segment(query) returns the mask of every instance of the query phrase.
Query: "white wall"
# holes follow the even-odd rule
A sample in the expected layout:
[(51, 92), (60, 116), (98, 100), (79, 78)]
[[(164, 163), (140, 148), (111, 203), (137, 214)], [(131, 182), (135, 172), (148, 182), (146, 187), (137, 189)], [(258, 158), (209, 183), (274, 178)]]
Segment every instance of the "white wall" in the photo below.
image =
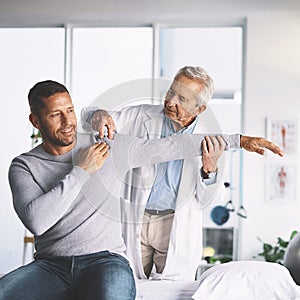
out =
[[(299, 118), (300, 104), (299, 98), (300, 94), (300, 16), (284, 15), (265, 15), (248, 17), (246, 60), (246, 71), (245, 75), (246, 81), (246, 89), (244, 107), (244, 133), (265, 136), (265, 117), (269, 116), (281, 118)], [(243, 222), (240, 249), (240, 259), (250, 259), (262, 249), (260, 244), (257, 240), (257, 235), (267, 242), (274, 242), (278, 236), (288, 239), (292, 230), (300, 230), (300, 200), (297, 196), (295, 204), (286, 205), (280, 204), (270, 204), (265, 202), (265, 166), (268, 160), (266, 157), (259, 158), (253, 154), (247, 152), (244, 156), (244, 201), (249, 214), (248, 219)], [(297, 195), (299, 195), (299, 186), (297, 186)], [(287, 157), (282, 159), (287, 162)], [(300, 175), (298, 166), (298, 176)]]
[[(13, 208), (11, 193), (8, 181), (8, 169), (13, 158), (21, 153), (28, 151), (32, 146), (32, 141), (30, 138), (33, 129), (28, 117), (29, 113), (29, 109), (27, 97), (29, 90), (35, 82), (50, 78), (61, 82), (63, 78), (64, 46), (64, 30), (60, 29), (24, 29), (20, 30), (8, 29), (1, 30), (0, 41), (1, 46), (0, 51), (0, 71), (1, 93), (1, 101), (2, 105), (0, 123), (2, 144), (1, 148), (0, 191), (1, 202), (0, 211), (0, 274), (18, 266), (22, 263), (23, 239), (25, 230), (21, 222), (17, 216)], [(52, 47), (44, 47), (48, 42)], [(39, 43), (35, 42), (39, 39)]]

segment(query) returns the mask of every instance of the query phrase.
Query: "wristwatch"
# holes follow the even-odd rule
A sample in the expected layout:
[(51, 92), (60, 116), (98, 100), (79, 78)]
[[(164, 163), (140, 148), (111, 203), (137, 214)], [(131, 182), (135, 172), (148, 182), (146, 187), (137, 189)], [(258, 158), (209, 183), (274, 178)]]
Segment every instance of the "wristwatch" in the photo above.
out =
[(216, 171), (206, 172), (208, 173), (204, 172), (203, 168), (201, 168), (201, 172), (203, 179), (212, 179), (216, 177), (218, 169), (214, 170)]

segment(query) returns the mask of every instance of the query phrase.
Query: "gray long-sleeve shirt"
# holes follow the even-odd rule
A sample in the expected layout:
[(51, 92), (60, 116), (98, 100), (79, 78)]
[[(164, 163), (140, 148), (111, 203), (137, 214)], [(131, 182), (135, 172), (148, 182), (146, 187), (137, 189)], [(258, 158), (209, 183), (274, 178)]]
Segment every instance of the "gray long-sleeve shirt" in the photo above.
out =
[[(120, 189), (123, 184), (126, 173), (131, 168), (147, 166), (165, 161), (192, 157), (201, 155), (201, 141), (205, 135), (197, 135), (173, 136), (165, 139), (147, 140), (116, 134), (113, 141), (107, 140), (110, 145), (110, 154), (104, 164), (98, 171), (91, 175), (73, 163), (73, 159), (80, 148), (86, 148), (95, 142), (94, 136), (89, 134), (78, 134), (77, 142), (72, 151), (62, 155), (55, 156), (46, 152), (39, 146), (17, 157), (13, 160), (9, 170), (9, 180), (13, 197), (13, 202), (16, 212), (23, 223), (35, 236), (36, 254), (65, 256), (82, 255), (105, 250), (122, 254), (125, 248), (121, 232), (120, 199)], [(228, 148), (239, 148), (239, 135), (224, 136)]]

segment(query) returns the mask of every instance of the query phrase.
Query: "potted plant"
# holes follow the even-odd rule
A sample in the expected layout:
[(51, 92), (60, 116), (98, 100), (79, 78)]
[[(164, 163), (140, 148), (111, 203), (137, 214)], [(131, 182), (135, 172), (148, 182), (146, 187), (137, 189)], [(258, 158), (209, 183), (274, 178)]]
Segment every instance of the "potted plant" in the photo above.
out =
[(281, 264), (283, 264), (284, 255), (287, 247), (289, 243), (298, 232), (295, 229), (291, 234), (289, 239), (290, 240), (286, 241), (279, 237), (277, 238), (277, 242), (273, 245), (263, 242), (259, 237), (258, 239), (263, 245), (263, 251), (257, 255), (264, 257), (265, 261), (269, 262), (273, 262)]

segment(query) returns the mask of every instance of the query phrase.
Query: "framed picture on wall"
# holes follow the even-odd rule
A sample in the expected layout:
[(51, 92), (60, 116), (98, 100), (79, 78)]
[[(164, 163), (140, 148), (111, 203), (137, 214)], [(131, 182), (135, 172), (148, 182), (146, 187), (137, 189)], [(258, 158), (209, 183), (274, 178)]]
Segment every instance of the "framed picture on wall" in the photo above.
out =
[(274, 118), (268, 117), (266, 122), (267, 124), (266, 128), (267, 130), (267, 138), (282, 148), (286, 156), (296, 156), (298, 151), (297, 147), (298, 143), (298, 132), (297, 119), (286, 119)]
[(277, 204), (275, 203), (280, 203), (285, 204), (292, 203), (296, 201), (297, 174), (297, 163), (288, 162), (290, 163), (277, 161), (275, 162), (270, 162), (266, 163), (266, 198), (267, 202)]

